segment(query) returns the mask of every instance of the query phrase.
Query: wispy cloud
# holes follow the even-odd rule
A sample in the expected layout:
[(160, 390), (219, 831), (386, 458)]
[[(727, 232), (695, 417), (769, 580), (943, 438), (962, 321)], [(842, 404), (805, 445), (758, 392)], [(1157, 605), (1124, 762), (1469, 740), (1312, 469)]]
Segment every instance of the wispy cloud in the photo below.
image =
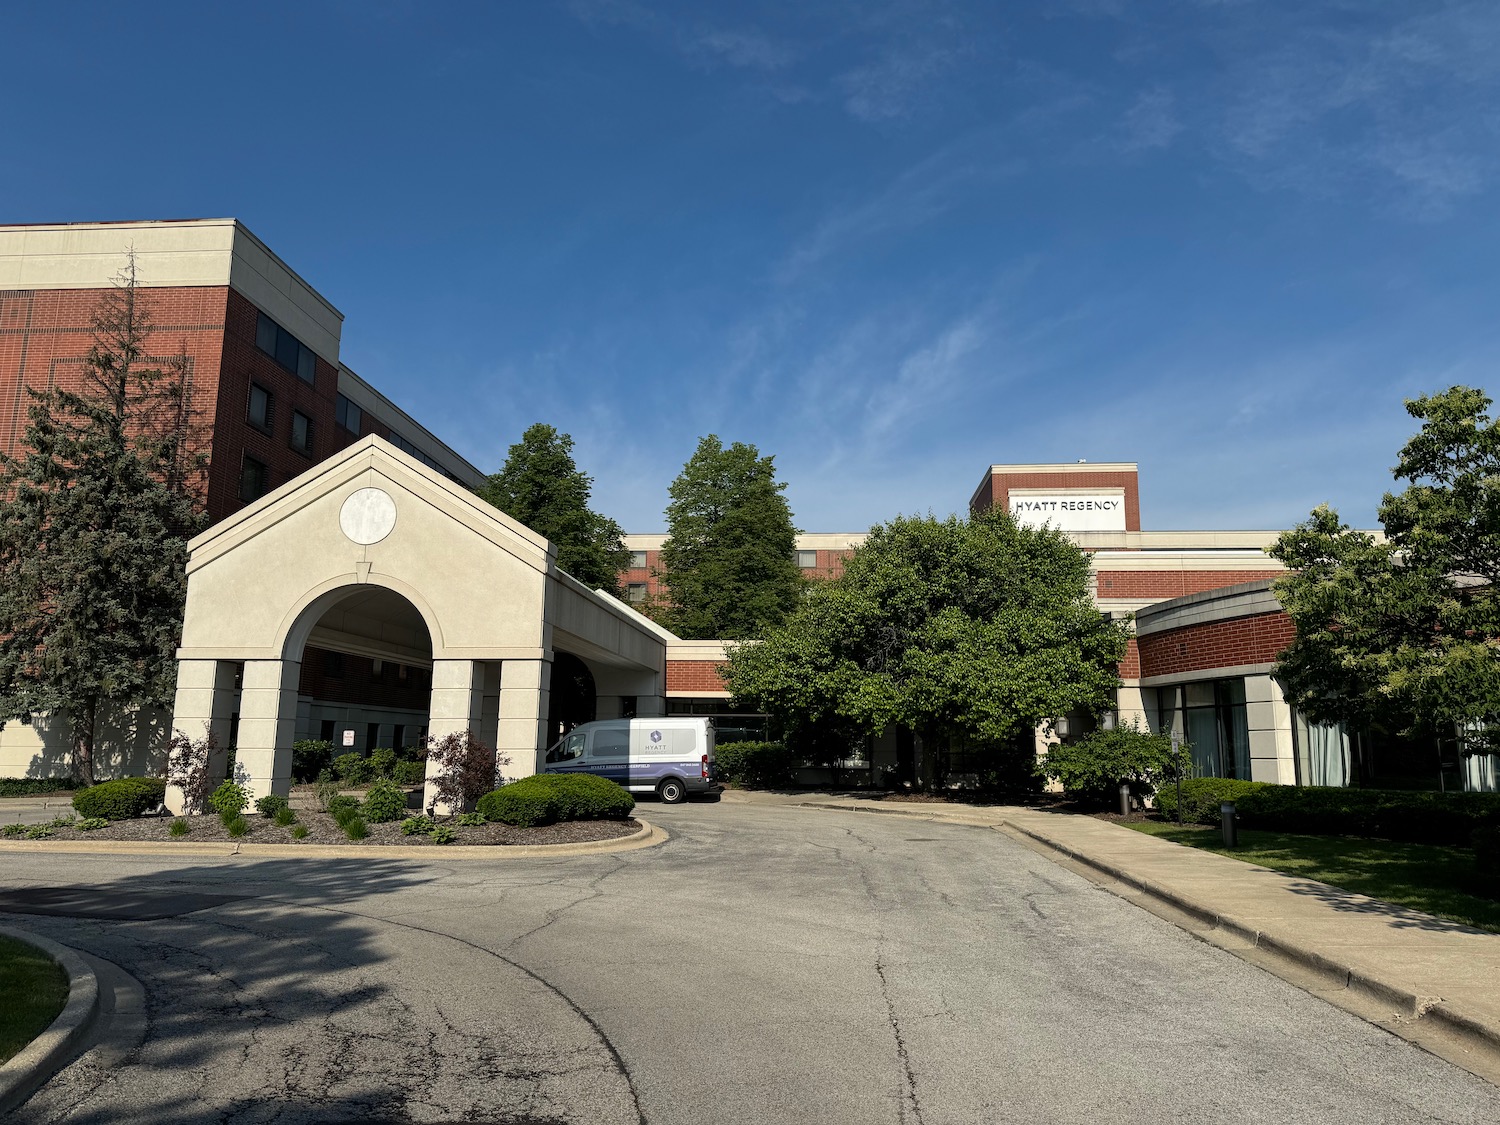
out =
[(835, 79), (835, 85), (843, 92), (845, 108), (853, 117), (866, 122), (878, 122), (907, 117), (932, 96), (936, 81), (953, 67), (965, 52), (956, 48), (928, 44), (911, 47), (890, 47), (876, 60), (848, 71)]
[(1142, 92), (1123, 116), (1120, 145), (1127, 151), (1135, 151), (1166, 148), (1184, 128), (1176, 112), (1175, 97), (1171, 91), (1160, 86)]

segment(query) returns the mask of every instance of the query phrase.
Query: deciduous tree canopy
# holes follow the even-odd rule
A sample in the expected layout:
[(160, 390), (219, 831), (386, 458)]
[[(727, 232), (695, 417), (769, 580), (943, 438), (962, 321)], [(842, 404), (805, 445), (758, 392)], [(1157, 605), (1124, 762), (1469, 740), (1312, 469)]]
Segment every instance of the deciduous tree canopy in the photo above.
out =
[(1269, 551), (1291, 570), (1276, 585), (1277, 596), (1297, 627), (1296, 639), (1281, 657), (1278, 671), (1290, 702), (1314, 719), (1451, 733), (1455, 725), (1470, 732), (1465, 744), (1470, 753), (1494, 748), (1482, 726), (1500, 721), (1500, 446), (1500, 431), (1487, 413), (1491, 400), (1480, 390), (1457, 385), (1442, 393), (1407, 401), (1407, 411), (1423, 425), (1401, 451), (1393, 476), (1409, 484), (1400, 494), (1386, 494), (1378, 512), (1386, 539), (1348, 528), (1328, 506), (1316, 509), (1308, 520), (1282, 535)]
[(847, 562), (841, 577), (815, 586), (786, 624), (768, 629), (760, 642), (734, 646), (726, 671), (735, 697), (776, 717), (791, 734), (835, 730), (852, 739), (878, 735), (895, 724), (921, 734), (930, 760), (951, 741), (1003, 751), (1046, 720), (1077, 710), (1100, 712), (1113, 706), (1118, 664), (1128, 643), (1125, 624), (1107, 620), (1091, 602), (1088, 559), (1060, 531), (1019, 525), (1002, 510), (967, 519), (901, 518), (879, 527)]

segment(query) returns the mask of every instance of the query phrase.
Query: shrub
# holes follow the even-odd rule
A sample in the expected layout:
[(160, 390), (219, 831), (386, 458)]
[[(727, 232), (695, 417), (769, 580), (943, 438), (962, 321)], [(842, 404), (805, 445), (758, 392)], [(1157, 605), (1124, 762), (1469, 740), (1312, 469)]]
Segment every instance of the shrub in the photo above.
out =
[(347, 837), (352, 841), (358, 841), (367, 838), (369, 834), (369, 830), (365, 821), (357, 815), (353, 815), (341, 824)]
[(108, 826), (110, 821), (104, 818), (85, 818), (75, 822), (77, 823), (72, 826), (81, 831), (92, 831), (104, 828)]
[(292, 828), (290, 836), (294, 839), (301, 840), (310, 834), (307, 826), (299, 823)]
[(79, 782), (71, 778), (0, 778), (0, 797), (19, 797), (63, 791), (70, 791), (79, 788)]
[(1469, 846), (1476, 831), (1491, 824), (1500, 824), (1500, 794), (1395, 791), (1324, 787), (1264, 786), (1247, 795), (1238, 805), (1242, 823), (1247, 827), (1300, 833), (1360, 836), (1447, 846)]
[(785, 788), (795, 784), (798, 762), (783, 744), (775, 742), (759, 742), (748, 741), (723, 744), (717, 747), (715, 753), (715, 770), (720, 780), (750, 788)]
[(182, 791), (186, 811), (197, 813), (203, 811), (209, 798), (212, 759), (217, 748), (216, 740), (209, 724), (205, 722), (203, 738), (193, 740), (180, 730), (174, 730), (169, 746), (167, 768), (167, 782)]
[(430, 831), (430, 837), (435, 844), (442, 845), (450, 843), (456, 838), (457, 834), (453, 828), (447, 825), (437, 825)]
[(236, 814), (223, 823), (228, 835), (234, 838), (245, 836), (251, 831), (249, 823), (242, 814)]
[(426, 773), (426, 766), (425, 761), (404, 760), (396, 762), (391, 772), (392, 780), (401, 785), (417, 785), (424, 782)]
[(121, 820), (135, 818), (159, 806), (165, 795), (166, 782), (158, 778), (124, 778), (105, 782), (78, 791), (72, 799), (73, 807), (83, 816)]
[(435, 822), (430, 818), (424, 815), (420, 815), (406, 818), (401, 825), (401, 830), (404, 835), (420, 835), (427, 834), (435, 826)]
[(1143, 731), (1135, 723), (1125, 723), (1111, 730), (1095, 730), (1072, 744), (1059, 744), (1049, 747), (1043, 769), (1046, 776), (1061, 783), (1067, 793), (1087, 801), (1112, 801), (1117, 798), (1120, 783), (1128, 783), (1133, 796), (1146, 797), (1186, 765), (1185, 751), (1173, 747), (1170, 736)]
[(288, 805), (277, 810), (274, 815), (274, 822), (279, 826), (286, 827), (296, 823), (297, 819), (296, 814)]
[(360, 785), (368, 782), (373, 776), (368, 759), (356, 751), (337, 756), (332, 763), (332, 770), (345, 785)]
[(390, 780), (382, 779), (375, 782), (366, 795), (362, 808), (364, 818), (373, 823), (383, 823), (397, 820), (405, 817), (407, 806), (407, 792)]
[(169, 828), (169, 834), (173, 837), (181, 837), (186, 835), (190, 832), (191, 828), (189, 821), (180, 817), (173, 820)]
[(360, 802), (358, 798), (352, 796), (339, 794), (334, 796), (327, 802), (326, 811), (336, 819), (343, 813), (350, 812), (357, 812), (360, 806)]
[(282, 810), (291, 807), (288, 798), (273, 794), (258, 799), (255, 803), (256, 810), (262, 817), (273, 818)]
[(634, 798), (614, 782), (588, 774), (544, 774), (520, 779), (484, 795), (478, 802), (476, 811), (489, 821), (520, 827), (531, 827), (569, 820), (625, 818), (634, 809)]
[(395, 750), (387, 748), (378, 748), (371, 751), (366, 763), (372, 778), (390, 778), (397, 761), (397, 756)]
[(3, 829), (3, 835), (6, 837), (14, 837), (22, 835), (27, 829), (27, 825), (20, 823), (14, 823), (10, 824), (6, 824)]
[(483, 814), (476, 812), (460, 814), (456, 819), (457, 824), (464, 827), (474, 827), (483, 826), (487, 822)]
[(499, 769), (509, 764), (509, 758), (484, 745), (469, 730), (451, 733), (441, 739), (428, 739), (427, 756), (435, 767), (433, 774), (436, 801), (452, 811), (461, 811), (471, 807), (482, 796), (494, 789)]
[(25, 836), (28, 839), (41, 839), (49, 837), (53, 834), (53, 828), (49, 825), (33, 825), (26, 829)]
[(333, 744), (325, 740), (306, 739), (294, 742), (292, 748), (292, 776), (294, 780), (306, 782), (315, 780), (322, 772), (330, 767), (333, 759)]
[(243, 812), (250, 802), (249, 795), (243, 787), (232, 780), (226, 779), (213, 792), (208, 799), (208, 804), (223, 817), (227, 814), (233, 816)]
[[(1221, 822), (1220, 805), (1223, 801), (1239, 801), (1248, 793), (1268, 787), (1267, 783), (1262, 783), (1220, 778), (1189, 778), (1182, 781), (1182, 818), (1183, 822), (1216, 825)], [(1154, 805), (1166, 818), (1175, 819), (1177, 810), (1177, 788), (1175, 783), (1163, 785), (1155, 795)]]

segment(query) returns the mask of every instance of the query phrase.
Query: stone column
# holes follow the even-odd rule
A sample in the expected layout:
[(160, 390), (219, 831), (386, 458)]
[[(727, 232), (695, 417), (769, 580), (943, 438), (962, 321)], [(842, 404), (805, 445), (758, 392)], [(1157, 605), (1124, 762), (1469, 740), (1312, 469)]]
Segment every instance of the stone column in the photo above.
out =
[[(237, 666), (235, 662), (211, 660), (180, 660), (178, 664), (176, 693), (172, 721), (173, 733), (180, 731), (195, 742), (211, 732), (215, 747), (208, 762), (209, 779), (216, 784), (227, 774), (227, 754), (230, 740)], [(183, 793), (175, 786), (169, 786), (165, 802), (174, 813), (185, 813)]]
[(551, 662), (543, 660), (505, 660), (501, 672), (497, 750), (510, 761), (501, 768), (507, 780), (537, 773), (538, 752), (545, 740), (550, 684)]
[(244, 665), (235, 770), (235, 780), (248, 789), (252, 802), (267, 795), (288, 796), (291, 781), (292, 747), (296, 734), (300, 662), (271, 660), (248, 660)]
[[(428, 733), (430, 741), (436, 742), (451, 734), (471, 731), (478, 737), (482, 727), (484, 663), (470, 660), (435, 660), (432, 669), (432, 689), (429, 707)], [(423, 802), (423, 808), (433, 808), (437, 801), (436, 786), (437, 764), (429, 759)], [(446, 813), (453, 811), (445, 807), (437, 811)]]

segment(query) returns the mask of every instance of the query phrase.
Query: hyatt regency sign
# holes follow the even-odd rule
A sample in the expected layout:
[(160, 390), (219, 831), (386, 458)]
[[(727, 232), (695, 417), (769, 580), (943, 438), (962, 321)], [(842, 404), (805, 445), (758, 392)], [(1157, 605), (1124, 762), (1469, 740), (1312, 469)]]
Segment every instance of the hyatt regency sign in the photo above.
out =
[(1124, 490), (1100, 491), (1023, 490), (1012, 489), (1009, 498), (1010, 511), (1019, 523), (1036, 526), (1047, 524), (1065, 531), (1125, 531), (1126, 525)]

